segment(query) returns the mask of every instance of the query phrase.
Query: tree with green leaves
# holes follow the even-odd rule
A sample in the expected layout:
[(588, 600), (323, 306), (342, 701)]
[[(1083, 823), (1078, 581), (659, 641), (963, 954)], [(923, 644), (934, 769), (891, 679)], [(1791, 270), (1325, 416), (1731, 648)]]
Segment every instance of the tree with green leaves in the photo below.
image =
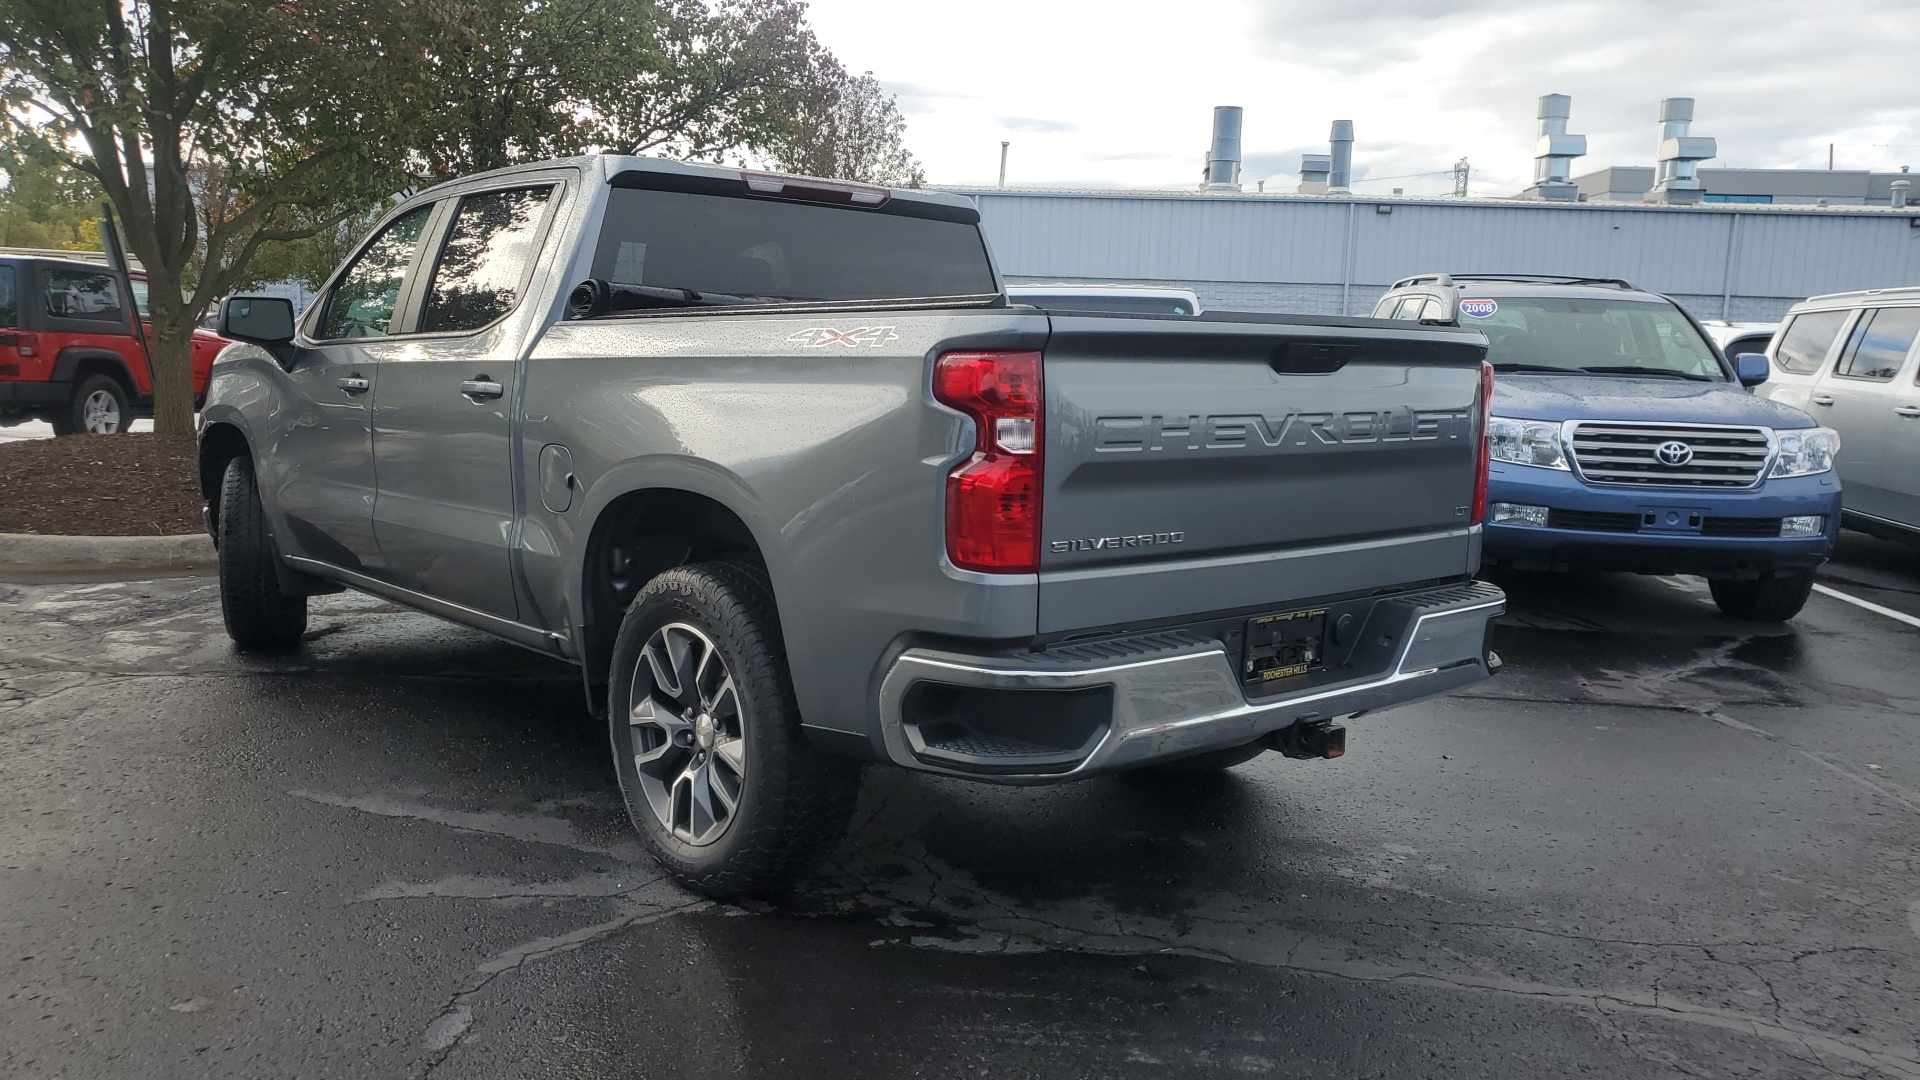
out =
[[(150, 285), (156, 431), (167, 435), (193, 432), (190, 331), (214, 301), (231, 290), (261, 245), (314, 235), (340, 216), (342, 205), (362, 204), (395, 191), (404, 145), (395, 141), (418, 46), (394, 37), (391, 7), (376, 0), (0, 0), (0, 104), (10, 134), (90, 179), (117, 213), (128, 252), (141, 261)], [(209, 203), (223, 209), (211, 217), (201, 212)]]
[(6, 139), (0, 141), (0, 246), (78, 250), (97, 248), (101, 198), (96, 185), (82, 173), (69, 169), (33, 141)]
[(904, 145), (905, 122), (892, 96), (886, 94), (871, 72), (853, 76), (829, 56), (816, 63), (809, 90), (800, 101), (769, 156), (775, 166), (785, 171), (901, 187), (921, 187), (925, 182), (924, 170)]
[(693, 160), (750, 160), (764, 157), (789, 137), (793, 120), (821, 88), (820, 71), (838, 67), (807, 25), (802, 0), (447, 0), (424, 5), (423, 99), (433, 102), (418, 143), (427, 178), (448, 178), (525, 161), (600, 151), (627, 154), (658, 154)]
[(800, 0), (53, 0), (0, 0), (0, 132), (34, 159), (55, 164), (73, 190), (95, 189), (114, 207), (128, 252), (141, 261), (149, 280), (157, 432), (192, 431), (190, 333), (212, 304), (239, 286), (292, 277), (317, 286), (384, 205), (419, 185), (526, 161), (604, 150), (760, 165), (875, 182), (918, 184), (921, 170), (901, 144), (904, 121), (870, 74), (852, 78), (813, 34)]

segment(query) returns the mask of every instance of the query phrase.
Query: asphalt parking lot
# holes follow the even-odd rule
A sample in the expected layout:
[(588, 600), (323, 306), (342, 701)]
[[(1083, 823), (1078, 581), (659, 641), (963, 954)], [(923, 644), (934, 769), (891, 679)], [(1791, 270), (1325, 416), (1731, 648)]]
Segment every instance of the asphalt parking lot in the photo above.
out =
[[(713, 1076), (942, 1077), (1272, 1076), (1920, 1077), (1920, 628), (1825, 592), (1788, 628), (1725, 621), (1695, 579), (1586, 577), (1506, 581), (1515, 607), (1497, 634), (1507, 672), (1476, 692), (1354, 722), (1345, 760), (1298, 763), (1270, 755), (1205, 784), (1109, 778), (1057, 789), (1007, 790), (874, 770), (849, 838), (814, 879), (778, 902), (716, 907), (668, 886), (640, 854), (619, 809), (604, 741), (569, 670), (478, 635), (351, 594), (320, 599), (304, 649), (282, 660), (237, 659), (222, 636), (210, 579), (0, 588), (0, 1074), (38, 1077)], [(1920, 552), (1849, 534), (1825, 584), (1851, 598), (1920, 617)]]

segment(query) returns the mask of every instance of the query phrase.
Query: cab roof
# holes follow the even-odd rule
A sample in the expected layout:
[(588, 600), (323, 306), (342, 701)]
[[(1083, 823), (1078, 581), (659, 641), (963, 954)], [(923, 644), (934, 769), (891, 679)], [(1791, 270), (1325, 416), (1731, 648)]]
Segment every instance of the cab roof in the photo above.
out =
[(660, 157), (601, 154), (530, 162), (450, 180), (420, 191), (405, 201), (411, 203), (520, 175), (566, 168), (580, 169), (599, 182), (617, 181), (618, 177), (644, 174), (741, 184), (752, 193), (771, 197), (817, 201), (814, 197), (827, 193), (851, 196), (842, 202), (856, 209), (870, 209), (893, 202), (940, 208), (949, 215), (967, 217), (970, 224), (979, 221), (976, 203), (965, 196), (925, 189), (887, 187), (883, 185), (688, 162)]

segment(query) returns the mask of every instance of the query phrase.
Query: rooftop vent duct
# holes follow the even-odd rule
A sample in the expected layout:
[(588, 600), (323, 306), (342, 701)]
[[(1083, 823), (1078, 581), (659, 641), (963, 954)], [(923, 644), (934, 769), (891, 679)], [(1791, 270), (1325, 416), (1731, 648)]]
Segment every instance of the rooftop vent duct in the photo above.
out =
[(1353, 122), (1349, 120), (1337, 120), (1332, 123), (1330, 135), (1331, 147), (1328, 189), (1331, 194), (1350, 194), (1352, 165), (1352, 149), (1354, 138)]
[(1718, 156), (1715, 139), (1689, 135), (1695, 103), (1693, 98), (1668, 98), (1661, 102), (1660, 119), (1662, 130), (1655, 170), (1655, 183), (1645, 197), (1648, 202), (1673, 203), (1698, 203), (1705, 192), (1697, 175), (1698, 162)]
[(1893, 180), (1891, 184), (1891, 206), (1897, 208), (1905, 207), (1908, 203), (1911, 187), (1911, 180)]
[(1571, 97), (1563, 94), (1549, 94), (1541, 97), (1538, 104), (1539, 135), (1536, 148), (1534, 185), (1526, 194), (1542, 199), (1565, 201), (1577, 200), (1578, 191), (1569, 178), (1573, 158), (1585, 155), (1587, 148), (1585, 135), (1569, 135), (1566, 130), (1570, 115)]
[(1326, 194), (1331, 163), (1331, 155), (1319, 154), (1304, 154), (1301, 159), (1299, 192), (1305, 194)]
[(1207, 192), (1240, 192), (1241, 139), (1243, 108), (1235, 106), (1219, 106), (1214, 109), (1212, 142), (1206, 165), (1203, 188)]

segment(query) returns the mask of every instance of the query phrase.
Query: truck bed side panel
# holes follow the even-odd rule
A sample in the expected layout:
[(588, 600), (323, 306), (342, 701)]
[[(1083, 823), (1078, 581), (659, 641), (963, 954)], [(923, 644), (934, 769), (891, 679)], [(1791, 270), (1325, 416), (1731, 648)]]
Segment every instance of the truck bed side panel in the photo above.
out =
[(526, 365), (522, 482), (537, 492), (540, 449), (550, 443), (568, 446), (580, 488), (573, 508), (557, 515), (528, 498), (523, 563), (534, 596), (567, 596), (566, 610), (540, 613), (552, 629), (570, 628), (580, 617), (581, 558), (597, 513), (628, 491), (675, 488), (707, 496), (733, 509), (756, 535), (772, 576), (801, 713), (809, 725), (869, 735), (876, 663), (903, 629), (982, 637), (1029, 638), (1035, 631), (1035, 580), (1032, 574), (991, 579), (959, 572), (944, 562), (944, 476), (972, 445), (969, 421), (932, 401), (927, 387), (931, 356), (951, 348), (1039, 349), (1047, 327), (1043, 315), (999, 310), (838, 314), (695, 314), (559, 323), (549, 330)]

